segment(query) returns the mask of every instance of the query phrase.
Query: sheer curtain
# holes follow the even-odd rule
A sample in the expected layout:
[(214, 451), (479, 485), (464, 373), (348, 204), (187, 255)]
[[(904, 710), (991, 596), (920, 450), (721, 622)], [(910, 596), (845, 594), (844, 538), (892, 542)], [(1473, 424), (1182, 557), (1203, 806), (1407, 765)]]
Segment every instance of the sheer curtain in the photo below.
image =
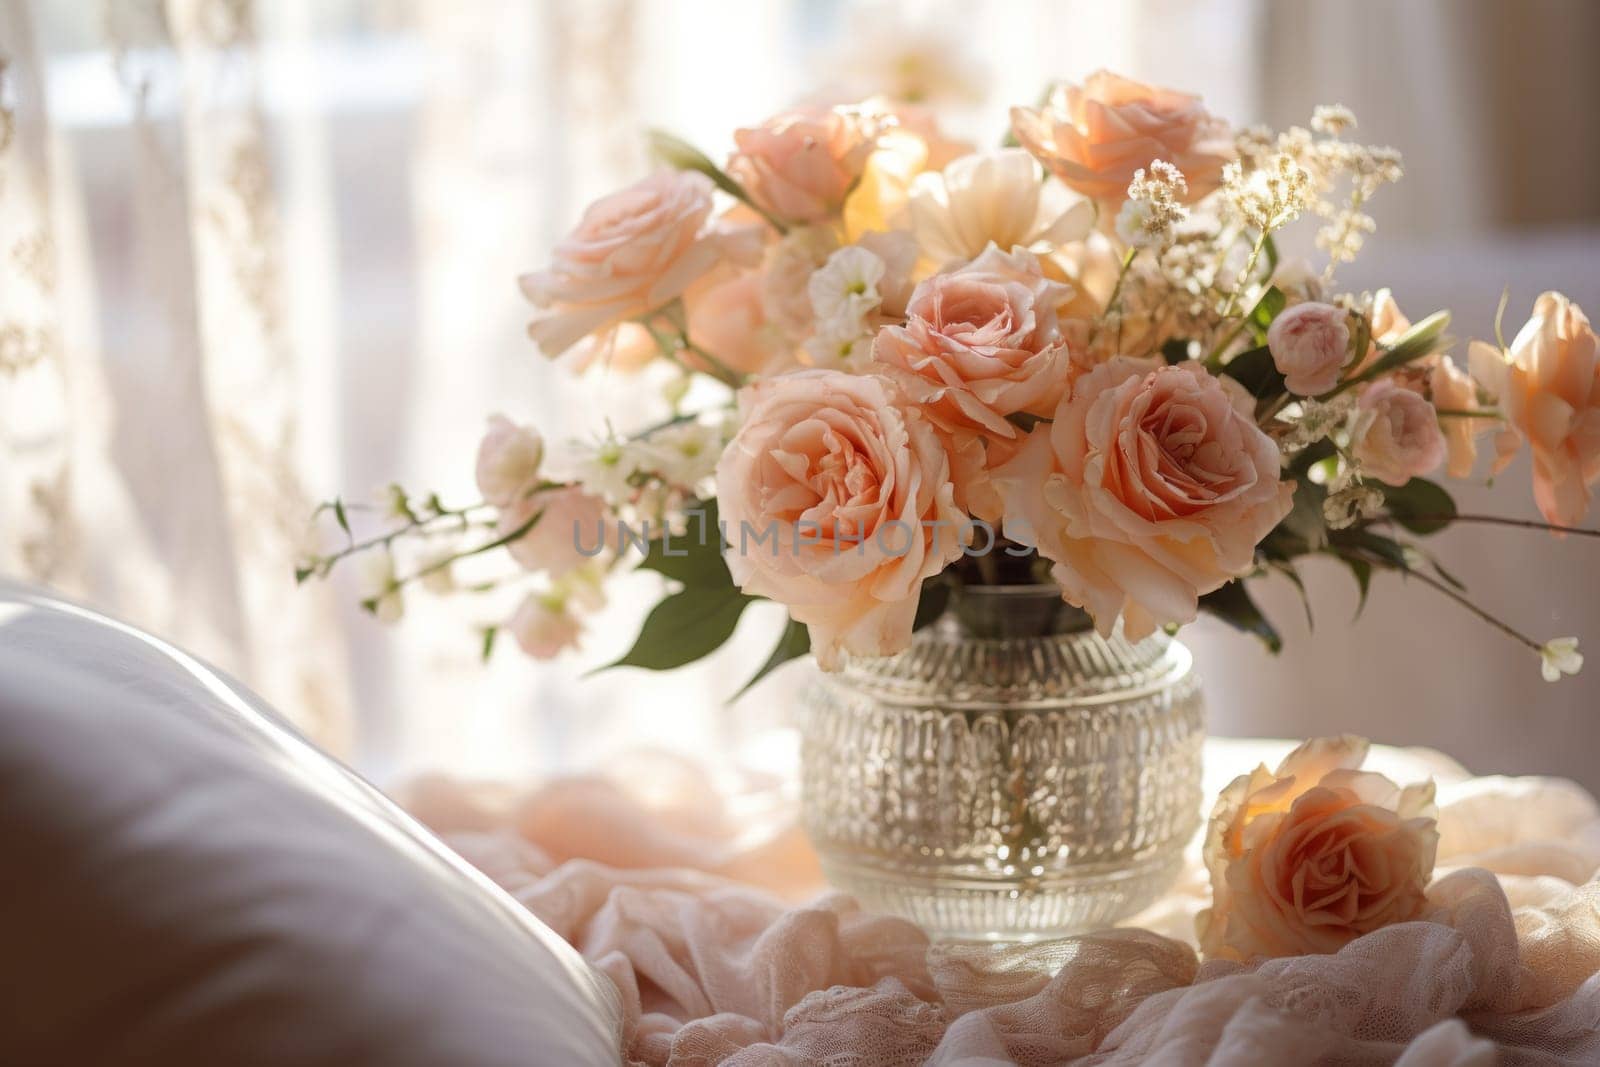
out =
[[(531, 664), (506, 647), (485, 667), (471, 626), (507, 609), (493, 602), (415, 600), (400, 626), (383, 630), (358, 609), (347, 577), (296, 589), (291, 574), (314, 502), (336, 495), (367, 502), (390, 481), (470, 500), (472, 452), (486, 414), (501, 409), (567, 444), (660, 403), (651, 379), (570, 380), (532, 349), (514, 277), (537, 264), (588, 201), (644, 171), (643, 129), (666, 126), (720, 155), (733, 130), (818, 87), (893, 77), (884, 60), (907, 38), (940, 42), (971, 86), (943, 106), (957, 132), (983, 145), (999, 140), (1007, 102), (1032, 99), (1047, 81), (1104, 66), (1204, 92), (1213, 109), (1239, 121), (1302, 121), (1310, 100), (1349, 94), (1314, 42), (1353, 32), (1339, 2), (1006, 0), (888, 4), (817, 0), (671, 2), (664, 0), (81, 0), (0, 0), (0, 569), (51, 584), (173, 639), (243, 678), (323, 740), (381, 779), (419, 765), (512, 776), (589, 762), (624, 743), (726, 752), (785, 716), (793, 678), (775, 677), (730, 709), (723, 702), (767, 651), (779, 619), (754, 612), (731, 645), (700, 666), (668, 675), (582, 674), (624, 650), (657, 588), (646, 575), (625, 581), (575, 660)], [(1378, 87), (1365, 115), (1412, 114), (1410, 127), (1380, 134), (1429, 159), (1479, 159), (1463, 109), (1400, 108), (1389, 97), (1464, 76), (1453, 64), (1450, 5), (1367, 5), (1363, 64), (1410, 72), (1415, 81)], [(1304, 687), (1320, 668), (1293, 651), (1271, 666), (1245, 641), (1202, 626), (1193, 634), (1211, 678), (1217, 732), (1300, 733), (1354, 727), (1332, 693), (1308, 698)], [(1488, 196), (1470, 174), (1447, 186), (1418, 169), (1414, 203), (1465, 212)], [(1446, 706), (1437, 700), (1384, 739), (1439, 741)], [(1376, 644), (1394, 643), (1370, 621), (1349, 652), (1378, 671)], [(1438, 232), (1418, 214), (1412, 234)]]

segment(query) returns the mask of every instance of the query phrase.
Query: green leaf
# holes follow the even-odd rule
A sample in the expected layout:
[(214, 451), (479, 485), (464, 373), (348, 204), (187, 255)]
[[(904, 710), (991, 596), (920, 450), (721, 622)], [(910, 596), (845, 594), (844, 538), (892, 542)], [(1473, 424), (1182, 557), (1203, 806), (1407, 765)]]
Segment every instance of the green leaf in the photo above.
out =
[(716, 500), (712, 498), (689, 510), (688, 528), (682, 535), (664, 536), (649, 542), (639, 568), (656, 572), (687, 587), (708, 588), (732, 588), (733, 581), (722, 552), (722, 541)]
[(1280, 524), (1304, 543), (1306, 553), (1319, 551), (1328, 544), (1328, 532), (1324, 510), (1327, 491), (1325, 486), (1312, 481), (1309, 477), (1301, 477), (1297, 480), (1291, 511)]
[(810, 650), (809, 630), (806, 626), (791, 619), (787, 621), (786, 626), (776, 646), (765, 662), (728, 702), (736, 701), (775, 669), (783, 664), (807, 654)]
[(1284, 576), (1295, 586), (1302, 600), (1308, 626), (1308, 630), (1314, 631), (1315, 625), (1312, 607), (1307, 590), (1297, 568), (1290, 562), (1278, 562), (1273, 565), (1273, 569)]
[(1263, 345), (1238, 354), (1223, 366), (1220, 373), (1239, 382), (1259, 402), (1285, 393), (1284, 377), (1277, 369), (1267, 347)]
[(951, 594), (950, 585), (937, 575), (924, 581), (921, 590), (913, 624), (913, 631), (920, 630), (937, 620), (946, 610)]
[(1411, 571), (1411, 560), (1404, 545), (1395, 540), (1358, 527), (1332, 532), (1330, 536), (1330, 544), (1340, 556), (1348, 558), (1348, 553), (1340, 549), (1355, 549), (1372, 558), (1371, 562), (1379, 563), (1403, 572)]
[(1359, 619), (1367, 601), (1373, 572), (1372, 565), (1364, 560), (1355, 558), (1344, 558), (1358, 584), (1359, 596), (1358, 604), (1353, 619)]
[(335, 498), (332, 504), (332, 508), (337, 524), (347, 536), (351, 536), (351, 529), (344, 504), (341, 498)]
[(1190, 358), (1189, 350), (1190, 344), (1188, 340), (1180, 338), (1173, 338), (1164, 343), (1161, 350), (1162, 357), (1168, 365), (1174, 365), (1184, 362)]
[(1435, 482), (1421, 478), (1413, 478), (1401, 487), (1383, 486), (1383, 492), (1388, 513), (1404, 528), (1420, 535), (1429, 535), (1447, 528), (1457, 513), (1457, 508), (1449, 492)]
[(690, 586), (663, 599), (649, 613), (633, 646), (623, 657), (600, 670), (624, 666), (653, 670), (670, 670), (701, 659), (725, 643), (732, 634), (744, 610), (755, 598), (747, 596), (731, 586), (724, 588), (705, 588)]
[(1275, 272), (1280, 261), (1279, 253), (1274, 239), (1270, 234), (1263, 238), (1263, 250), (1267, 267), (1267, 277), (1271, 277)]
[(1235, 580), (1200, 598), (1199, 603), (1200, 608), (1212, 614), (1240, 631), (1254, 635), (1262, 641), (1268, 650), (1275, 654), (1282, 650), (1281, 636), (1261, 612), (1245, 588), (1242, 580)]
[(490, 661), (500, 629), (496, 626), (487, 626), (483, 629), (481, 649), (481, 659), (484, 663)]
[(1266, 334), (1272, 322), (1287, 304), (1285, 294), (1275, 286), (1269, 286), (1249, 313), (1248, 318), (1252, 331), (1259, 344), (1265, 344)]
[(1030, 432), (1042, 423), (1047, 425), (1052, 421), (1047, 418), (1020, 411), (1006, 416), (1007, 420), (1025, 432)]
[(745, 189), (701, 151), (682, 139), (664, 131), (651, 129), (646, 134), (652, 155), (676, 169), (697, 171), (711, 179), (716, 186), (753, 209), (781, 233), (787, 231), (781, 222), (753, 202)]

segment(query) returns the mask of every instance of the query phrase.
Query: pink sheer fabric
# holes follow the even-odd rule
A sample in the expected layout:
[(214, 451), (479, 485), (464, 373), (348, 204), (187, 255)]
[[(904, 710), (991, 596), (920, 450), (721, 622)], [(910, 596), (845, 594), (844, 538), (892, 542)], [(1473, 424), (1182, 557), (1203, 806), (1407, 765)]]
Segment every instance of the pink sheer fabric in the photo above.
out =
[[(1555, 779), (1472, 778), (1435, 753), (1378, 750), (1368, 762), (1401, 781), (1432, 774), (1441, 782), (1439, 867), (1426, 920), (1393, 926), (1359, 939), (1334, 955), (1233, 963), (1199, 961), (1192, 943), (1192, 918), (1207, 892), (1197, 852), (1170, 897), (1125, 928), (1026, 946), (935, 944), (905, 921), (864, 913), (850, 898), (820, 890), (816, 861), (783, 805), (755, 804), (771, 782), (716, 790), (702, 771), (661, 757), (614, 767), (608, 775), (550, 784), (528, 795), (476, 790), (437, 778), (411, 788), (410, 807), (611, 978), (626, 1005), (626, 1056), (631, 1063), (773, 1067), (844, 1063), (855, 1065), (1132, 1064), (1318, 1063), (1431, 1065), (1600, 1063), (1600, 810), (1584, 790)], [(1270, 746), (1214, 741), (1208, 750), (1208, 778), (1218, 783), (1245, 766), (1277, 758)]]

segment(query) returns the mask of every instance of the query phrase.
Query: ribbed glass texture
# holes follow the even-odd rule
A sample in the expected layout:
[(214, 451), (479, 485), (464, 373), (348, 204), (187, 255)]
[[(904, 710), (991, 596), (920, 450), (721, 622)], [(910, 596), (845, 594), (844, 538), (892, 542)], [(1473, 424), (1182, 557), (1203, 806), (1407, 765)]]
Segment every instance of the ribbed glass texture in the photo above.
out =
[(803, 818), (831, 883), (857, 896), (867, 908), (909, 917), (937, 937), (1025, 941), (1109, 926), (1152, 903), (1171, 883), (1199, 819), (1203, 701), (1187, 648), (1161, 634), (1136, 643), (1096, 635), (1079, 612), (1063, 606), (1052, 586), (969, 587), (945, 616), (916, 634), (908, 651), (886, 658), (849, 660), (840, 672), (820, 676), (808, 692), (803, 741)]

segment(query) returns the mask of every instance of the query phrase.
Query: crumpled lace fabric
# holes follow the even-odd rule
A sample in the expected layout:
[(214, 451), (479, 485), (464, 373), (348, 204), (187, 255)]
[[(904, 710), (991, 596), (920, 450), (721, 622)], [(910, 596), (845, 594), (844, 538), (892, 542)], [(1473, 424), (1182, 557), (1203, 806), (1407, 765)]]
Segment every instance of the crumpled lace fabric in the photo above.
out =
[[(1440, 782), (1439, 863), (1426, 919), (1377, 930), (1333, 954), (1237, 963), (1197, 959), (1191, 920), (1208, 892), (1197, 848), (1169, 897), (1124, 928), (1031, 945), (934, 944), (910, 922), (864, 912), (846, 895), (820, 892), (815, 857), (783, 810), (713, 789), (699, 769), (660, 757), (616, 765), (610, 775), (550, 784), (531, 794), (487, 793), (440, 778), (417, 783), (407, 792), (413, 810), (573, 945), (616, 984), (625, 1007), (626, 1056), (630, 1063), (751, 1067), (876, 1067), (1089, 1064), (1400, 1064), (1405, 1066), (1600, 1063), (1600, 810), (1571, 782), (1541, 778), (1472, 778), (1435, 752), (1379, 750), (1372, 760), (1398, 781), (1433, 775)], [(1274, 762), (1259, 744), (1213, 741), (1208, 747), (1208, 787), (1259, 761)]]

